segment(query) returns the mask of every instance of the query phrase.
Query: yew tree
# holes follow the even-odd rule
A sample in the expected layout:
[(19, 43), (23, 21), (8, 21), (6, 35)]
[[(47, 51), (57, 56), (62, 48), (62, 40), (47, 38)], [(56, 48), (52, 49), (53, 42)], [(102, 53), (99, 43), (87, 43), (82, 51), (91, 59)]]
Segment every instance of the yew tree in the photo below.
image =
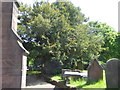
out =
[(28, 57), (28, 61), (33, 63), (35, 66), (39, 66), (41, 62), (44, 68), (44, 63), (50, 61), (54, 60), (59, 62), (64, 66), (72, 68), (71, 65), (72, 65), (80, 61), (89, 60), (91, 60), (99, 57), (100, 53), (102, 50), (103, 38), (99, 35), (97, 35), (90, 30), (90, 28), (83, 22), (87, 22), (88, 20), (82, 12), (81, 14), (81, 10), (79, 7), (75, 7), (71, 2), (57, 2), (57, 1), (53, 3), (45, 2), (35, 2), (32, 7), (30, 6), (21, 4), (20, 8), (19, 9), (19, 19), (18, 32), (21, 37), (24, 41), (24, 45), (26, 48), (30, 53)]

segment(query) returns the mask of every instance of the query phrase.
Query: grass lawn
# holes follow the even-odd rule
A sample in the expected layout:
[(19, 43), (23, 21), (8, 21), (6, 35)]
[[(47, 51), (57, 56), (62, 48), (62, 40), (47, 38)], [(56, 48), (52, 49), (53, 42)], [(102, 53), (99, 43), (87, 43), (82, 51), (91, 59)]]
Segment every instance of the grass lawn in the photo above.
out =
[[(106, 82), (105, 77), (105, 73), (103, 70), (103, 80), (101, 80), (97, 82), (93, 82), (87, 83), (85, 79), (78, 79), (76, 80), (70, 79), (70, 84), (67, 85), (69, 86), (73, 86), (79, 88), (106, 88)], [(63, 81), (61, 77), (61, 74), (57, 74), (59, 75), (52, 76), (51, 79), (58, 81)]]
[(27, 75), (35, 74), (40, 73), (42, 72), (40, 71), (27, 71)]
[(51, 77), (52, 80), (61, 81), (65, 81), (62, 79), (62, 75), (60, 74), (56, 75)]

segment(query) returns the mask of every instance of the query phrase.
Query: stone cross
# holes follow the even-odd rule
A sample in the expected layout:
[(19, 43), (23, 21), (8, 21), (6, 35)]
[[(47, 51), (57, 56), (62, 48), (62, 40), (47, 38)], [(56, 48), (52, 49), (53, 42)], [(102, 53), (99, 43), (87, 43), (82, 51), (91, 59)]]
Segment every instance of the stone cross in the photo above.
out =
[(120, 77), (119, 79), (120, 73), (120, 60), (119, 60), (115, 58), (111, 59), (107, 61), (105, 72), (106, 70), (106, 80), (107, 88), (120, 88)]
[(93, 81), (97, 81), (103, 78), (103, 69), (99, 64), (97, 60), (92, 60), (94, 61), (90, 64), (92, 65), (89, 65), (88, 70), (88, 82)]

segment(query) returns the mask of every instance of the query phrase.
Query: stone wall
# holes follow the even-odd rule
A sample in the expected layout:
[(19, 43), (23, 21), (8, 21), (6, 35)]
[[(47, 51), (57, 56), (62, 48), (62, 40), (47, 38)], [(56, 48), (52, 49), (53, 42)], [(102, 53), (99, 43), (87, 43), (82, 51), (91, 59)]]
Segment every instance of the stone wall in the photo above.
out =
[(0, 90), (1, 90), (2, 86), (2, 4), (1, 0), (0, 1)]
[[(16, 29), (17, 21), (13, 21), (15, 22), (13, 23), (12, 24), (13, 18), (15, 18), (14, 20), (18, 19), (16, 18), (18, 17), (13, 17), (13, 8), (17, 9), (15, 5), (15, 3), (11, 2), (2, 2), (2, 88), (18, 88), (25, 87), (26, 81), (25, 77), (26, 73), (26, 65), (25, 67), (26, 63), (26, 58), (24, 59), (25, 61), (24, 61), (23, 62), (23, 56), (25, 52), (25, 50), (22, 45), (22, 44), (18, 43), (21, 42), (20, 38), (17, 36), (16, 31), (18, 31), (14, 29)], [(17, 13), (17, 11), (15, 12)]]

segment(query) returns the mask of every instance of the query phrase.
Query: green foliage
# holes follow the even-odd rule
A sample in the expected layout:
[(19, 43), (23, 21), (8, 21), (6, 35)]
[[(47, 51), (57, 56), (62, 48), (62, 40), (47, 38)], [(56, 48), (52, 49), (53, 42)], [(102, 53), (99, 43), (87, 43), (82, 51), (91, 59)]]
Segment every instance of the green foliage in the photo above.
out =
[(38, 63), (36, 64), (35, 62), (40, 60), (43, 67), (45, 62), (55, 60), (61, 63), (64, 67), (65, 68), (73, 68), (74, 64), (78, 62), (79, 61), (87, 60), (91, 60), (99, 57), (100, 53), (102, 50), (103, 38), (99, 35), (97, 35), (91, 31), (89, 27), (85, 24), (82, 23), (87, 21), (87, 18), (81, 13), (80, 8), (74, 6), (72, 3), (68, 2), (56, 2), (51, 4), (47, 2), (37, 2), (33, 4), (33, 9), (29, 6), (25, 5), (21, 5), (19, 9), (20, 13), (19, 18), (20, 22), (18, 28), (18, 32), (22, 39), (25, 40), (24, 46), (30, 53), (28, 57), (28, 62), (30, 61), (35, 64), (33, 65), (38, 65)]
[[(70, 82), (71, 83), (66, 86), (73, 86), (79, 88), (88, 88), (86, 89), (93, 88), (106, 88), (106, 84), (105, 71), (103, 71), (103, 80), (102, 80), (95, 82), (90, 82), (88, 83), (85, 78), (80, 78), (76, 80), (77, 79), (73, 79), (71, 76)], [(62, 79), (61, 74), (59, 74), (52, 76), (51, 79), (57, 81), (65, 81), (63, 80)]]
[(103, 46), (102, 46), (104, 49), (101, 53), (99, 58), (100, 60), (105, 62), (110, 59), (113, 58), (120, 58), (120, 54), (119, 56), (120, 51), (118, 47), (119, 47), (120, 37), (118, 33), (111, 27), (104, 23), (98, 22), (90, 22), (88, 23), (89, 27), (91, 27), (94, 33), (96, 33), (97, 36), (99, 34), (104, 37), (104, 42), (105, 42)]
[(41, 73), (41, 71), (27, 71), (27, 75), (29, 75)]
[(118, 32), (115, 40), (115, 48), (116, 52), (115, 55), (116, 53), (116, 58), (120, 59), (120, 54), (119, 56), (120, 52), (120, 47), (119, 49), (120, 45), (120, 32)]
[(101, 80), (97, 82), (85, 83), (84, 79), (83, 81), (81, 80), (82, 81), (81, 84), (80, 84), (76, 87), (81, 88), (106, 88), (106, 84), (105, 81)]
[(64, 81), (62, 79), (62, 75), (61, 74), (57, 74), (57, 75), (51, 77), (52, 80), (59, 81)]

